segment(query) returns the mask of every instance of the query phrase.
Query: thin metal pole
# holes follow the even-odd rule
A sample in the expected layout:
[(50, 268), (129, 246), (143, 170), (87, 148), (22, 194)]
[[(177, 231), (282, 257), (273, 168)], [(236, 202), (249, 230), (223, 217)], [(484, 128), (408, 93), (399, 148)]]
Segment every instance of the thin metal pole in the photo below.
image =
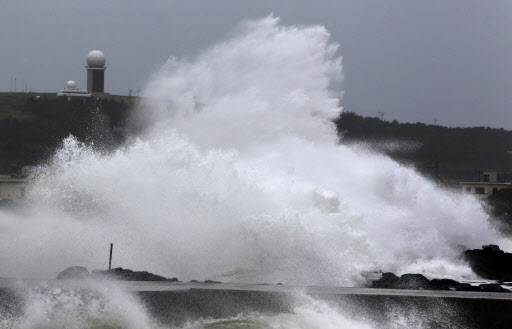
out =
[(111, 243), (110, 246), (110, 250), (109, 265), (109, 270), (111, 270), (112, 256), (113, 247), (113, 243)]

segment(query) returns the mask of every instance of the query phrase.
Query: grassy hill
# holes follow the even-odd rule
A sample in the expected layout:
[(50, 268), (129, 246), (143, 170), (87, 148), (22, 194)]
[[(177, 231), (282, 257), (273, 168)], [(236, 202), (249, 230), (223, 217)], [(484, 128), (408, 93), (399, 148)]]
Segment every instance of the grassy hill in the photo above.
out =
[(335, 122), (342, 141), (346, 143), (362, 143), (366, 146), (382, 152), (399, 161), (413, 165), (428, 176), (435, 176), (436, 166), (439, 177), (452, 185), (462, 179), (473, 179), (478, 176), (478, 172), (485, 170), (499, 171), (499, 179), (503, 181), (512, 181), (512, 160), (510, 155), (512, 148), (512, 131), (485, 127), (454, 128), (420, 123), (400, 123), (396, 121), (386, 121), (371, 117), (363, 117), (351, 112), (344, 112)]
[(37, 97), (35, 96), (45, 97), (49, 99), (56, 99), (56, 93), (24, 93), (20, 92), (16, 93), (0, 93), (0, 119), (4, 119), (10, 116), (22, 120), (32, 120), (36, 118), (32, 113), (24, 112), (23, 109), (27, 99), (31, 97)]
[(80, 140), (87, 142), (92, 142), (104, 148), (114, 147), (122, 142), (123, 138), (115, 128), (125, 127), (129, 115), (130, 101), (129, 97), (113, 95), (110, 99), (98, 102), (93, 99), (73, 99), (69, 101), (65, 98), (57, 98), (55, 93), (0, 93), (0, 173), (14, 173), (19, 166), (39, 164), (53, 153), (63, 139), (72, 134)]
[[(495, 170), (499, 172), (499, 178), (503, 181), (512, 181), (512, 131), (486, 127), (454, 128), (418, 123), (400, 123), (396, 121), (386, 121), (370, 117), (363, 117), (351, 112), (344, 112), (335, 121), (342, 143), (356, 143), (385, 154), (400, 162), (413, 166), (426, 175), (439, 178), (449, 184), (456, 186), (459, 180), (474, 178), (481, 170)], [(38, 164), (52, 154), (63, 138), (72, 134), (82, 141), (89, 142), (104, 148), (114, 148), (124, 140), (122, 132), (126, 130), (130, 113), (130, 104), (135, 98), (113, 95), (109, 99), (98, 102), (92, 99), (73, 99), (57, 98), (55, 93), (0, 93), (0, 173), (11, 172), (18, 166)]]

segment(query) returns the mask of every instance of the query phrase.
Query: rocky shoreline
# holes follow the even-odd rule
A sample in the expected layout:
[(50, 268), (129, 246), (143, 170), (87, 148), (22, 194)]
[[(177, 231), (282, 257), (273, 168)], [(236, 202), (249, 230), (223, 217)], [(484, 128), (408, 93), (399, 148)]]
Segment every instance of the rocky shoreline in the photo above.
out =
[(469, 264), (474, 272), (479, 276), (485, 279), (502, 281), (503, 282), (512, 282), (512, 254), (500, 250), (499, 246), (490, 244), (482, 247), (482, 249), (466, 250), (463, 255), (465, 259)]
[[(481, 284), (477, 286), (448, 279), (436, 279), (430, 280), (420, 274), (405, 274), (399, 277), (392, 272), (383, 273), (380, 278), (371, 282), (368, 287), (373, 288), (396, 289), (429, 290), (444, 290), (467, 291), (498, 292), (511, 292), (510, 290), (502, 287), (500, 283), (485, 284)], [(464, 250), (462, 256), (468, 263), (473, 271), (479, 276), (484, 279), (502, 282), (508, 282), (512, 281), (512, 254), (503, 252), (497, 245), (482, 245), (482, 249)]]
[[(382, 273), (378, 279), (371, 280), (367, 288), (394, 289), (431, 290), (473, 291), (488, 292), (511, 292), (511, 290), (502, 287), (500, 283), (512, 281), (512, 254), (503, 252), (497, 245), (484, 245), (482, 249), (466, 250), (462, 253), (462, 257), (466, 260), (474, 272), (481, 277), (488, 280), (495, 280), (501, 282), (476, 285), (472, 285), (468, 283), (463, 283), (450, 279), (443, 278), (430, 280), (421, 274), (405, 274), (398, 276), (390, 272)], [(117, 268), (109, 270), (94, 270), (90, 273), (85, 267), (79, 266), (72, 266), (63, 271), (58, 274), (57, 279), (106, 279), (126, 281), (151, 281), (180, 282), (177, 277), (167, 278), (144, 271), (133, 271), (129, 269)], [(206, 280), (205, 283), (221, 283), (218, 281)], [(198, 282), (196, 279), (190, 282)]]
[[(74, 280), (89, 279), (109, 280), (130, 281), (140, 281), (163, 282), (180, 282), (177, 277), (168, 278), (145, 271), (135, 271), (128, 269), (124, 269), (120, 267), (109, 270), (94, 270), (90, 272), (84, 266), (71, 266), (58, 274), (56, 279), (70, 279)], [(202, 283), (221, 283), (220, 281), (206, 280)], [(196, 283), (201, 281), (191, 280), (190, 282)]]
[(420, 274), (405, 274), (399, 277), (393, 273), (387, 272), (388, 273), (383, 273), (381, 278), (372, 282), (369, 286), (371, 288), (394, 289), (426, 290), (443, 290), (466, 291), (497, 292), (512, 292), (509, 290), (504, 288), (499, 284), (481, 284), (477, 286), (474, 286), (468, 283), (461, 283), (457, 281), (449, 279), (436, 279), (430, 280)]
[(129, 269), (117, 268), (109, 270), (94, 270), (90, 273), (85, 267), (79, 266), (71, 266), (58, 274), (57, 279), (85, 279), (89, 278), (96, 279), (106, 279), (126, 281), (156, 281), (179, 282), (178, 278), (167, 278), (144, 271), (133, 271)]

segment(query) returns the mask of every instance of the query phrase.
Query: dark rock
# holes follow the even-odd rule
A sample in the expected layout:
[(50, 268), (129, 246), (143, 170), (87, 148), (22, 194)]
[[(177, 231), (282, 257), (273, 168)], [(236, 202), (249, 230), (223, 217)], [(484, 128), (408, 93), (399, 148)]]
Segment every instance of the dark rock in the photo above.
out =
[(275, 285), (284, 285), (282, 283), (278, 283)]
[(511, 291), (502, 287), (498, 284), (482, 284), (479, 286), (473, 286), (467, 283), (461, 283), (457, 281), (449, 279), (437, 279), (429, 280), (424, 276), (420, 274), (405, 274), (399, 277), (392, 273), (384, 273), (380, 279), (372, 282), (369, 288), (400, 289), (423, 290), (445, 290), (468, 291), (499, 292), (511, 292)]
[(193, 283), (197, 283), (200, 281), (196, 280), (192, 280), (189, 282)]
[(454, 280), (446, 279), (435, 279), (431, 281), (421, 274), (405, 274), (399, 277), (392, 273), (384, 273), (380, 279), (372, 282), (370, 286), (372, 288), (399, 289), (424, 290), (458, 290), (456, 289), (466, 287), (466, 284), (462, 284)]
[(440, 285), (452, 287), (455, 287), (461, 284), (457, 281), (450, 279), (434, 279), (430, 281), (430, 284), (436, 285)]
[(401, 289), (429, 289), (431, 288), (430, 281), (424, 276), (420, 274), (405, 274), (400, 277), (400, 278), (398, 282), (398, 288)]
[(473, 286), (471, 284), (467, 283), (461, 283), (457, 281), (449, 279), (434, 279), (430, 281), (430, 286), (435, 287), (434, 290), (445, 290), (466, 291), (481, 291), (479, 287)]
[(211, 280), (207, 280), (203, 282), (206, 283), (221, 283), (223, 282)]
[(511, 292), (511, 291), (502, 287), (498, 284), (482, 284), (478, 287), (482, 290), (480, 291), (493, 292)]
[(491, 245), (483, 246), (483, 248), (488, 248), (495, 252), (505, 253), (502, 251), (501, 251), (499, 246), (497, 245), (489, 244)]
[(441, 288), (439, 290), (455, 289), (461, 285), (462, 284), (454, 280), (448, 279), (434, 279), (430, 281), (430, 285), (433, 286)]
[(100, 270), (94, 270), (91, 275), (95, 278), (105, 278), (117, 280), (130, 281), (165, 281), (178, 282), (177, 278), (170, 279), (144, 271), (133, 271), (128, 269), (118, 268), (114, 268), (116, 269), (102, 271)]
[(474, 286), (470, 284), (462, 284), (461, 282), (460, 286), (456, 287), (455, 291), (482, 291), (482, 289), (478, 286)]
[(512, 254), (503, 252), (497, 245), (482, 246), (482, 250), (477, 249), (464, 251), (464, 257), (468, 262), (474, 272), (481, 277), (486, 279), (504, 281), (512, 281)]
[(382, 273), (382, 277), (378, 280), (372, 282), (370, 286), (372, 288), (397, 289), (397, 285), (399, 281), (399, 277), (394, 274), (390, 272)]
[(57, 279), (84, 279), (88, 277), (89, 277), (89, 272), (85, 267), (79, 266), (71, 266), (66, 269), (58, 274)]
[(469, 284), (465, 283), (461, 283), (457, 281), (449, 279), (434, 279), (430, 281), (430, 283), (431, 289), (436, 290), (449, 290), (468, 291), (473, 287)]

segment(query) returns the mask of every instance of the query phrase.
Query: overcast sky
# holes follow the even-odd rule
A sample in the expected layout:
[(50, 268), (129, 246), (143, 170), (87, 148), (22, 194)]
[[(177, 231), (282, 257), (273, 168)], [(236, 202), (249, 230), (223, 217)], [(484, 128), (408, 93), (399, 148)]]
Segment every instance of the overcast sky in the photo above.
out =
[(431, 123), (436, 118), (440, 124), (464, 126), (491, 126), (512, 129), (512, 1), (431, 0), (419, 1), (378, 0), (368, 1), (319, 0), (311, 1), (289, 0), (189, 0), (180, 1), (78, 0), (71, 1), (49, 0), (0, 0), (0, 91), (9, 91), (11, 76), (17, 77), (19, 90), (24, 79), (34, 91), (55, 92), (63, 88), (67, 80), (75, 80), (81, 89), (86, 86), (85, 57), (91, 49), (100, 49), (107, 55), (106, 91), (115, 94), (127, 94), (129, 89), (143, 87), (150, 74), (156, 70), (171, 56), (184, 57), (193, 55), (221, 38), (243, 19), (260, 18), (273, 13), (286, 25), (323, 25), (331, 32), (333, 41), (340, 44), (340, 53), (343, 57), (345, 77), (343, 107), (361, 114), (375, 116), (380, 109), (388, 120)]

